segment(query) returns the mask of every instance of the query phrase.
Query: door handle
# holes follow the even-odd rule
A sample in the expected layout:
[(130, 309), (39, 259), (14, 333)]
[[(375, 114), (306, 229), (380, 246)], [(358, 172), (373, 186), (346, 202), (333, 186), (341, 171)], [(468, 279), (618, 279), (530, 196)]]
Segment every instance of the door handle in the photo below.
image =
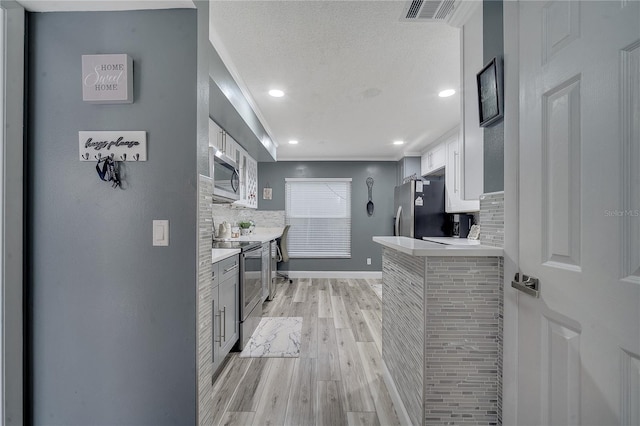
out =
[(529, 295), (536, 298), (539, 298), (539, 291), (540, 293), (539, 285), (539, 281), (537, 278), (518, 273), (516, 273), (514, 279), (511, 283), (512, 287)]
[(396, 214), (395, 231), (395, 236), (401, 236), (400, 233), (400, 223), (402, 210), (402, 206), (399, 206)]

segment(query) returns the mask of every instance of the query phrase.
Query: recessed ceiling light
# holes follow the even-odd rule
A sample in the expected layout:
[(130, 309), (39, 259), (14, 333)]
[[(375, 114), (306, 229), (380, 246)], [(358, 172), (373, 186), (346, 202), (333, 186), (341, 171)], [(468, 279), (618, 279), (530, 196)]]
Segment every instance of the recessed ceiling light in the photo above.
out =
[(282, 90), (278, 89), (273, 89), (268, 92), (272, 97), (282, 97), (284, 96), (284, 92)]
[(288, 143), (293, 145), (298, 144), (298, 141), (296, 140), (290, 140)]
[(439, 92), (438, 96), (441, 97), (449, 97), (455, 94), (455, 90), (451, 89), (447, 89), (440, 92)]
[(403, 145), (404, 143), (405, 142), (401, 140), (397, 140), (392, 143), (395, 145)]

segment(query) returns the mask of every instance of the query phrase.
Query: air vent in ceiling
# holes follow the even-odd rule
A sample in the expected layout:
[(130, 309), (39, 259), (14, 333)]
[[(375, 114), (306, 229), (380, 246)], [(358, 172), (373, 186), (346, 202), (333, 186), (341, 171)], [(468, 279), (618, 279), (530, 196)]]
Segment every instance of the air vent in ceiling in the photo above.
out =
[(445, 22), (458, 27), (462, 26), (466, 20), (473, 12), (480, 1), (466, 0), (413, 0), (406, 3), (402, 13), (401, 21), (434, 22)]

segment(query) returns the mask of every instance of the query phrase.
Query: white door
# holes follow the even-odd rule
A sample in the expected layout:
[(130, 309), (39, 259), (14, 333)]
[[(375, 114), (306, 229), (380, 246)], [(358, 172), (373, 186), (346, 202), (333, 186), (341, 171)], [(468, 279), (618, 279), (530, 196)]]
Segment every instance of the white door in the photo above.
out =
[(518, 373), (517, 416), (519, 425), (640, 425), (640, 38), (640, 2), (632, 0), (605, 1), (525, 1), (520, 3), (520, 155), (519, 256), (521, 273), (540, 279), (539, 299), (518, 292)]

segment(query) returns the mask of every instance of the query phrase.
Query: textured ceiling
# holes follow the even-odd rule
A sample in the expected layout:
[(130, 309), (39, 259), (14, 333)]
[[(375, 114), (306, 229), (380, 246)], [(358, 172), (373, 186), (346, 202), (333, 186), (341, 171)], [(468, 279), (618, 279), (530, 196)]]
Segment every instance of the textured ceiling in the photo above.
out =
[[(278, 144), (278, 160), (305, 159), (383, 159), (394, 160), (406, 153), (419, 153), (431, 142), (458, 124), (460, 114), (460, 95), (439, 99), (438, 92), (447, 88), (460, 89), (460, 53), (459, 30), (444, 23), (400, 22), (404, 1), (211, 1), (211, 42), (252, 103), (265, 127)], [(284, 98), (271, 98), (267, 92), (276, 86), (287, 92)], [(392, 144), (395, 139), (404, 139), (405, 145), (399, 147)], [(298, 139), (299, 145), (288, 145), (290, 139)]]
[[(444, 23), (409, 22), (399, 20), (406, 2), (401, 0), (385, 1), (301, 1), (281, 0), (261, 1), (241, 0), (221, 1), (210, 1), (211, 41), (238, 83), (278, 147), (278, 160), (295, 159), (397, 159), (406, 154), (419, 154), (427, 145), (459, 123), (459, 94), (444, 99), (437, 96), (438, 91), (448, 88), (459, 90), (460, 72), (459, 30)], [(191, 0), (19, 0), (30, 11), (113, 10), (194, 7)], [(277, 100), (266, 93), (275, 87), (285, 90), (286, 96)], [(405, 140), (404, 146), (391, 145), (395, 139)], [(298, 139), (299, 145), (288, 145), (290, 139)]]

